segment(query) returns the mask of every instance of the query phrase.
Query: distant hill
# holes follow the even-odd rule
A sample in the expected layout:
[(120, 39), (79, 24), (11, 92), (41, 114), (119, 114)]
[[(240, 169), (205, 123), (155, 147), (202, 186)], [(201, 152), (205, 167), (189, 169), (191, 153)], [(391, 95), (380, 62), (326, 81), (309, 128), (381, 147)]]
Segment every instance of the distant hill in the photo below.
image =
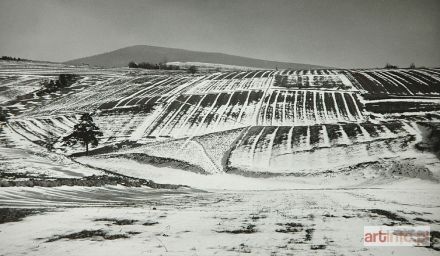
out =
[(129, 61), (157, 63), (162, 62), (193, 62), (212, 63), (230, 65), (251, 67), (260, 68), (275, 69), (276, 66), (280, 69), (309, 69), (326, 68), (321, 66), (298, 63), (293, 63), (273, 61), (263, 60), (225, 54), (221, 53), (203, 52), (171, 48), (160, 47), (144, 45), (137, 45), (119, 49), (114, 51), (82, 58), (71, 60), (64, 63), (74, 65), (88, 64), (92, 66), (115, 67), (122, 67), (127, 66)]

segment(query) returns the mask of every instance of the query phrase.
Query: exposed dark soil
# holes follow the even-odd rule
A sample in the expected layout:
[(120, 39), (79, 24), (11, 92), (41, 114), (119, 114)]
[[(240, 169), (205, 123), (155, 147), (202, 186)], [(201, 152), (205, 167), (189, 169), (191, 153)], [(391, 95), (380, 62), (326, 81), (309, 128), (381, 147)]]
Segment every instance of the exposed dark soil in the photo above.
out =
[(303, 231), (303, 225), (300, 223), (295, 223), (291, 222), (293, 223), (287, 223), (283, 224), (279, 223), (276, 225), (283, 226), (285, 227), (282, 229), (276, 229), (275, 231), (279, 233), (296, 233), (302, 231)]
[(114, 152), (123, 148), (130, 148), (140, 146), (144, 144), (139, 144), (135, 142), (129, 141), (125, 141), (123, 142), (122, 142), (97, 148), (95, 149), (91, 149), (86, 155), (86, 152), (80, 152), (74, 153), (69, 156), (73, 157), (88, 156), (104, 154)]
[(429, 223), (433, 223), (436, 221), (431, 220), (418, 217), (414, 218), (415, 221), (417, 221)]
[(158, 222), (146, 221), (148, 222), (143, 223), (142, 225), (146, 226), (150, 226), (155, 225), (160, 223)]
[(0, 224), (1, 224), (9, 222), (15, 222), (20, 221), (24, 218), (28, 216), (37, 214), (41, 213), (45, 211), (44, 209), (32, 209), (12, 208), (0, 208)]
[(247, 234), (256, 233), (257, 231), (255, 228), (256, 226), (252, 224), (250, 224), (245, 227), (243, 227), (239, 229), (232, 230), (228, 230), (216, 231), (218, 233), (222, 233), (239, 234)]
[(402, 102), (396, 101), (398, 102), (389, 102), (367, 103), (365, 105), (366, 109), (371, 112), (383, 114), (388, 113), (414, 112), (429, 111), (440, 111), (440, 104), (433, 103), (420, 101), (421, 102), (410, 102), (400, 101)]
[(79, 232), (62, 235), (57, 235), (47, 240), (46, 242), (52, 242), (57, 241), (63, 239), (71, 239), (69, 240), (81, 239), (97, 237), (100, 237), (106, 240), (113, 240), (118, 239), (129, 238), (130, 236), (126, 234), (108, 234), (107, 232), (100, 229), (101, 230), (84, 230)]
[(326, 245), (321, 244), (319, 245), (311, 245), (310, 249), (313, 250), (321, 250), (326, 248)]
[(99, 218), (101, 219), (96, 219), (93, 221), (99, 221), (112, 222), (112, 224), (117, 225), (131, 225), (137, 222), (137, 220), (124, 219), (108, 218)]
[(409, 221), (408, 220), (394, 213), (381, 209), (372, 209), (368, 210), (372, 213), (373, 213), (387, 217), (389, 219), (394, 221), (405, 222), (405, 223)]
[(143, 232), (132, 231), (128, 231), (127, 234), (134, 235), (140, 234)]
[(265, 215), (251, 214), (250, 218), (252, 221), (256, 221), (258, 220), (267, 218), (267, 216)]
[(306, 229), (305, 241), (311, 241), (313, 236), (314, 230), (316, 229), (310, 228), (308, 229)]
[(121, 157), (134, 160), (141, 163), (145, 164), (149, 164), (159, 168), (166, 167), (177, 168), (177, 169), (189, 171), (197, 173), (206, 174), (205, 170), (202, 168), (198, 166), (182, 161), (162, 157), (150, 156), (146, 154), (134, 153), (133, 154), (115, 155), (117, 157)]
[[(27, 180), (11, 180), (11, 175), (7, 174), (9, 179), (6, 179), (0, 175), (0, 187), (32, 187), (36, 186), (43, 187), (71, 186), (77, 186), (96, 187), (108, 185), (122, 185), (128, 187), (136, 187), (147, 186), (152, 188), (175, 189), (183, 187), (187, 187), (182, 185), (162, 184), (155, 183), (149, 180), (126, 177), (127, 176), (110, 176), (104, 175), (98, 176), (94, 175), (82, 178), (47, 178), (43, 177), (37, 178), (31, 178)], [(14, 178), (20, 178), (19, 176)]]
[(27, 173), (22, 173), (4, 172), (0, 171), (0, 187), (1, 185), (1, 181), (4, 179), (8, 180), (11, 179), (20, 179), (41, 178), (45, 178), (48, 176), (41, 174), (37, 174)]

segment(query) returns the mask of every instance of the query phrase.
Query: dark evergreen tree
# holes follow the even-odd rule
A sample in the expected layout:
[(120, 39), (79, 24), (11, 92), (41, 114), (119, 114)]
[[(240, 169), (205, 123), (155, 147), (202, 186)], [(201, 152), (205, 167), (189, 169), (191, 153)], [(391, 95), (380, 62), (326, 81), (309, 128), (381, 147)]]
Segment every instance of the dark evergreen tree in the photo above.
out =
[(80, 118), (80, 122), (74, 126), (73, 132), (69, 135), (64, 137), (63, 140), (64, 144), (70, 146), (74, 145), (78, 143), (82, 144), (86, 150), (86, 154), (88, 154), (89, 144), (93, 146), (98, 146), (99, 137), (103, 135), (103, 134), (93, 121), (91, 115), (85, 112)]

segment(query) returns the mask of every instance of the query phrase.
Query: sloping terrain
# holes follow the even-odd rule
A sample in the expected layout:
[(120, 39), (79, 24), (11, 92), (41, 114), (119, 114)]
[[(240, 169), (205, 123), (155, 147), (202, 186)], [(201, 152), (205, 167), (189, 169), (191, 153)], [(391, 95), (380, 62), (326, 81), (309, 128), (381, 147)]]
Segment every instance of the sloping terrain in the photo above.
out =
[[(416, 123), (423, 121), (438, 122), (440, 106), (440, 78), (438, 69), (401, 69), (397, 70), (313, 70), (279, 71), (265, 70), (199, 74), (195, 76), (180, 72), (153, 72), (134, 75), (125, 71), (97, 74), (83, 73), (79, 81), (63, 91), (42, 96), (34, 95), (6, 107), (18, 116), (10, 118), (9, 126), (30, 140), (41, 145), (50, 144), (61, 153), (81, 152), (81, 148), (67, 149), (61, 146), (60, 138), (68, 133), (77, 121), (79, 114), (86, 112), (93, 113), (93, 118), (104, 134), (100, 141), (101, 150), (97, 149), (96, 154), (102, 153), (133, 157), (141, 155), (177, 161), (192, 165), (208, 173), (231, 172), (246, 174), (296, 174), (336, 169), (390, 157), (402, 157), (405, 152), (414, 152), (414, 146), (422, 136)], [(221, 143), (217, 153), (209, 148), (211, 143)], [(17, 73), (10, 79), (20, 79)]]
[[(119, 195), (117, 188), (112, 191), (112, 203), (137, 201), (135, 207), (112, 206), (102, 207), (103, 199), (88, 203), (80, 201), (90, 193), (85, 189), (73, 190), (75, 197), (71, 200), (82, 207), (66, 207), (34, 216), (30, 216), (19, 222), (3, 224), (0, 234), (0, 244), (5, 255), (84, 255), (88, 254), (99, 255), (281, 255), (408, 255), (437, 255), (439, 250), (438, 234), (433, 232), (438, 226), (439, 212), (432, 203), (435, 199), (435, 195), (401, 188), (390, 188), (386, 193), (378, 195), (376, 189), (345, 191), (317, 191), (311, 190), (231, 192), (181, 194), (162, 194), (134, 189)], [(364, 225), (430, 225), (434, 243), (429, 248), (421, 247), (364, 247), (361, 240)], [(69, 191), (65, 189), (38, 189), (36, 192), (26, 188), (16, 194), (21, 197), (14, 202), (18, 205), (27, 198), (35, 201), (40, 200), (39, 207), (55, 205), (57, 199)], [(102, 195), (104, 191), (95, 191), (94, 195)], [(53, 200), (47, 199), (47, 194), (55, 196)], [(7, 196), (0, 196), (0, 201), (4, 202)]]
[[(57, 64), (4, 62), (0, 71), (0, 85), (8, 92), (0, 106), (7, 112), (7, 122), (0, 123), (0, 221), (0, 254), (11, 255), (89, 254), (124, 255), (168, 254), (173, 255), (311, 255), (434, 255), (439, 250), (440, 213), (438, 203), (440, 172), (439, 152), (440, 102), (439, 69), (347, 70), (261, 70), (189, 74), (181, 72), (73, 67)], [(362, 247), (362, 230), (365, 225), (430, 225), (432, 243), (427, 247)], [(81, 146), (67, 147), (62, 145), (61, 138), (71, 132), (80, 115), (88, 111), (103, 132), (100, 144), (86, 156)], [(53, 92), (41, 94), (33, 90), (44, 80), (57, 78), (59, 73), (74, 73), (80, 76), (74, 84)], [(210, 193), (180, 186), (165, 184), (180, 184), (206, 190)]]
[(168, 62), (191, 62), (220, 64), (249, 67), (272, 69), (276, 68), (276, 67), (284, 69), (288, 68), (295, 69), (300, 69), (323, 68), (319, 66), (307, 64), (282, 62), (256, 59), (219, 53), (193, 51), (180, 49), (143, 45), (136, 45), (101, 54), (91, 56), (67, 61), (66, 64), (77, 65), (87, 64), (92, 66), (111, 67), (126, 67), (130, 61), (141, 62), (159, 63)]

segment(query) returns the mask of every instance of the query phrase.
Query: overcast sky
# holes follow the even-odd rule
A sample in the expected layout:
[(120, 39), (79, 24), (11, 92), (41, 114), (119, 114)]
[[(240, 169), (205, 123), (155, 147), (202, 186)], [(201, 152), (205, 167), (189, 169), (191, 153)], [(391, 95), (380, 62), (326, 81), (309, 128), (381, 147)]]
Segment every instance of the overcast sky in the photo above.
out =
[(0, 54), (40, 60), (61, 61), (92, 55), (128, 46), (142, 44), (202, 51), (219, 52), (263, 59), (323, 65), (337, 67), (370, 67), (383, 66), (387, 62), (404, 67), (415, 61), (416, 65), (440, 66), (440, 0), (319, 0), (150, 0), (0, 0)]

